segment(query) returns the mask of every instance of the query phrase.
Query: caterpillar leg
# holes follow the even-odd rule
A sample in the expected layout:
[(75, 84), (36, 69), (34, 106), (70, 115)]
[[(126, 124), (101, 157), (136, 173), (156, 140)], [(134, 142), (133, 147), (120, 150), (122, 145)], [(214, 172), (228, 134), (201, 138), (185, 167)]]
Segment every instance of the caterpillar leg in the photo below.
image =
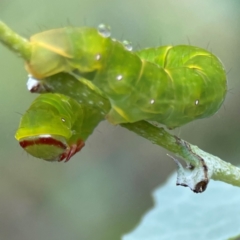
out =
[(58, 162), (65, 161), (63, 162), (68, 162), (73, 155), (74, 155), (82, 149), (85, 145), (85, 143), (81, 140), (80, 140), (75, 144), (73, 144), (67, 148), (65, 152), (61, 155), (59, 160), (58, 161)]

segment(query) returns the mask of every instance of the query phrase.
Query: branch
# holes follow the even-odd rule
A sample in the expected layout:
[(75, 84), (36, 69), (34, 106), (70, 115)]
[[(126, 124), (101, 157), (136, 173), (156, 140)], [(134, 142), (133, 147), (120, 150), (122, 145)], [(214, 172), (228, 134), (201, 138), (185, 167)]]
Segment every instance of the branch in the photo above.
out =
[[(240, 168), (234, 166), (229, 163), (225, 162), (219, 158), (207, 153), (185, 141), (173, 135), (172, 135), (162, 128), (157, 127), (145, 121), (139, 121), (141, 122), (122, 124), (120, 125), (147, 139), (153, 143), (163, 147), (184, 160), (187, 165), (185, 168), (179, 163), (179, 161), (172, 157), (177, 164), (178, 170), (177, 185), (186, 186), (190, 187), (195, 193), (203, 192), (206, 188), (210, 179), (221, 181), (237, 186), (240, 186)], [(69, 96), (84, 104), (94, 106), (106, 114), (110, 111), (110, 104), (108, 100), (92, 90), (69, 74), (61, 73), (40, 81), (30, 77), (28, 83), (28, 89), (32, 92), (44, 93), (45, 92), (61, 93)], [(29, 60), (31, 53), (31, 49), (30, 44), (7, 27), (7, 26), (0, 22), (0, 40), (7, 46), (26, 60)]]
[(0, 20), (0, 42), (1, 42), (11, 50), (20, 55), (20, 57), (27, 61), (30, 59), (31, 53), (31, 46), (28, 41), (17, 34), (6, 25), (2, 22)]

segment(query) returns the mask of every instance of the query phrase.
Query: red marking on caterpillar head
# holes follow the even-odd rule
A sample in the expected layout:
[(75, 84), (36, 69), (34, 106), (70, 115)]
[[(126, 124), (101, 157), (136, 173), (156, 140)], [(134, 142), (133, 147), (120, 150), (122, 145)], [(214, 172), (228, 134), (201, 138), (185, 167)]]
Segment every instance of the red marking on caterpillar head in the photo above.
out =
[(64, 149), (68, 148), (67, 147), (64, 143), (51, 137), (37, 137), (39, 138), (28, 140), (26, 140), (26, 139), (19, 142), (20, 146), (25, 149), (26, 148), (30, 146), (36, 145), (40, 144), (38, 145), (51, 145)]
[[(60, 140), (56, 139), (53, 136), (50, 135), (46, 136), (36, 136), (32, 138), (20, 140), (19, 143), (21, 146), (23, 148), (29, 153), (34, 156), (40, 158), (50, 161), (55, 161), (62, 162), (60, 161), (68, 162), (73, 155), (80, 151), (85, 144), (82, 140), (78, 140), (78, 142), (68, 146), (67, 144)], [(41, 147), (48, 146), (52, 147), (51, 146), (55, 147), (52, 153), (50, 154), (51, 158), (46, 158), (46, 154), (45, 153), (43, 158), (43, 155), (36, 155), (32, 154), (29, 150), (29, 148), (38, 146)], [(56, 155), (54, 151), (55, 150), (58, 149), (61, 151), (56, 151)]]

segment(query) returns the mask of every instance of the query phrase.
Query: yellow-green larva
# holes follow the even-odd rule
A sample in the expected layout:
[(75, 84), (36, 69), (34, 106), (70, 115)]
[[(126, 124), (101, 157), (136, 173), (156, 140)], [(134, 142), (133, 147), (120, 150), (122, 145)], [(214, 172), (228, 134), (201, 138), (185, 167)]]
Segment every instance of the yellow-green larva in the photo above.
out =
[(36, 78), (41, 79), (62, 72), (72, 73), (85, 78), (99, 91), (108, 98), (111, 104), (111, 109), (106, 117), (112, 124), (117, 124), (142, 120), (151, 120), (156, 121), (165, 125), (169, 128), (173, 128), (181, 126), (196, 119), (208, 117), (216, 113), (224, 101), (227, 89), (226, 76), (223, 66), (220, 60), (210, 52), (200, 48), (192, 46), (181, 45), (177, 46), (165, 46), (154, 48), (145, 49), (140, 51), (134, 52), (127, 48), (122, 43), (112, 39), (106, 34), (94, 28), (82, 27), (84, 28), (64, 27), (66, 28), (55, 29), (37, 34), (31, 37), (32, 51), (32, 56), (30, 60), (26, 65), (29, 72)]

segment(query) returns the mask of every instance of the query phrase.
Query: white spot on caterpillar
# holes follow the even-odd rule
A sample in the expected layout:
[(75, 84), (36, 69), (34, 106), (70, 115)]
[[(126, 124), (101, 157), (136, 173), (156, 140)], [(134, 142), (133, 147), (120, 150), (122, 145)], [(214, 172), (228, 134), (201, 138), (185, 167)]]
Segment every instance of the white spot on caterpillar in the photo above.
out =
[(38, 136), (41, 138), (51, 138), (52, 136), (48, 134), (43, 134)]
[(101, 56), (100, 54), (97, 54), (95, 58), (97, 61), (100, 60)]
[(199, 104), (199, 100), (196, 100), (195, 103), (195, 105), (198, 105)]
[(62, 122), (63, 122), (67, 121), (63, 118), (61, 118)]
[(81, 94), (86, 97), (88, 94), (84, 92)]
[(39, 81), (36, 79), (31, 76), (33, 75), (28, 75), (27, 86), (27, 87), (29, 91), (33, 88), (31, 87), (36, 87), (34, 86), (38, 85)]
[(103, 105), (105, 104), (101, 101), (99, 101), (99, 105)]
[(41, 86), (41, 84), (39, 80), (34, 78), (32, 75), (28, 75), (27, 85), (27, 89), (31, 92), (35, 92), (36, 93), (41, 92), (41, 90), (43, 90)]
[(122, 75), (118, 75), (116, 78), (118, 81), (122, 80), (123, 76)]
[(72, 130), (72, 134), (75, 135), (76, 134), (76, 130)]
[(93, 103), (93, 101), (89, 101), (88, 103), (92, 105)]
[(154, 104), (155, 100), (153, 98), (151, 101), (150, 99), (150, 104)]
[(98, 27), (98, 30), (99, 34), (106, 38), (111, 36), (111, 31), (110, 26), (108, 26), (104, 24), (100, 24)]

